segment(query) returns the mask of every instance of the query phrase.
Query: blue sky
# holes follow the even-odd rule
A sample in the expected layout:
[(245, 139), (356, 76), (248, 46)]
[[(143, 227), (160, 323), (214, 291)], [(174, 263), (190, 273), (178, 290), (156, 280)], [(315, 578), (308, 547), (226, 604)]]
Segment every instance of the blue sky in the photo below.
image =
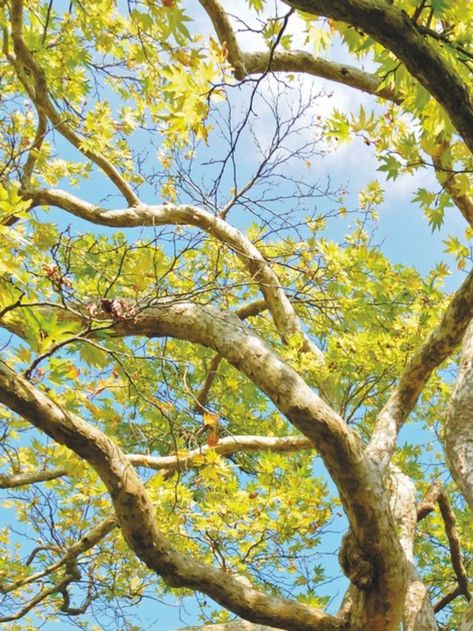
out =
[[(424, 170), (413, 176), (403, 176), (394, 182), (384, 182), (384, 175), (376, 171), (376, 162), (369, 149), (359, 139), (330, 152), (327, 156), (314, 158), (309, 176), (323, 183), (329, 177), (333, 188), (340, 186), (346, 187), (349, 191), (344, 204), (349, 208), (355, 209), (357, 205), (356, 195), (371, 179), (378, 178), (386, 188), (385, 200), (379, 209), (379, 220), (376, 232), (376, 241), (391, 260), (416, 267), (424, 274), (441, 260), (447, 261), (452, 269), (452, 274), (446, 282), (447, 291), (453, 291), (461, 282), (462, 274), (455, 270), (454, 262), (444, 254), (443, 240), (450, 234), (461, 235), (465, 227), (465, 222), (458, 211), (451, 209), (441, 230), (433, 233), (421, 211), (411, 201), (418, 186), (428, 187), (435, 179), (431, 172)], [(192, 599), (186, 600), (183, 612), (180, 607), (180, 601), (177, 597), (170, 600), (171, 606), (145, 601), (138, 609), (145, 623), (142, 628), (151, 631), (171, 631), (191, 623), (197, 623), (196, 613), (198, 609)], [(352, 108), (356, 110), (360, 104), (367, 106), (373, 101), (372, 97), (342, 87), (316, 80), (317, 86), (325, 87), (333, 95), (322, 97), (314, 102), (314, 113), (328, 114), (333, 106), (341, 109)], [(109, 194), (110, 190), (103, 185), (103, 178), (96, 173), (86, 188), (88, 201), (97, 201)], [(61, 225), (71, 225), (75, 231), (87, 230), (87, 225), (70, 216), (54, 213)], [(65, 620), (58, 623), (46, 622), (41, 628), (47, 631), (67, 631), (78, 628)], [(197, 29), (210, 33), (208, 20), (196, 9)], [(249, 49), (255, 45), (257, 38), (247, 34), (243, 38), (245, 48)], [(249, 219), (233, 214), (229, 218), (237, 225), (245, 225)], [(243, 2), (235, 2), (234, 12), (244, 16), (246, 10)], [(267, 123), (263, 114), (259, 113), (258, 127), (263, 135)], [(336, 48), (332, 57), (344, 61), (342, 50)], [(140, 230), (136, 229), (127, 233), (130, 239), (140, 234)], [(248, 144), (241, 148), (251, 156), (253, 148)], [(145, 196), (144, 201), (159, 203), (159, 201)], [(334, 231), (337, 236), (342, 227), (338, 224)], [(328, 593), (333, 593), (333, 586), (327, 586)], [(220, 150), (218, 144), (211, 151)], [(328, 202), (321, 200), (321, 205)], [(346, 225), (351, 221), (347, 218)]]

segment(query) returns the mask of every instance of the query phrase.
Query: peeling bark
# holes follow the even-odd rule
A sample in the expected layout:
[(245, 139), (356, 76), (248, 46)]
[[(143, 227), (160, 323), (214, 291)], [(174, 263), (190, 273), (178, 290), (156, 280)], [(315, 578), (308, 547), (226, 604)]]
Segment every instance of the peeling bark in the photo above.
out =
[(405, 554), (408, 565), (408, 585), (404, 607), (403, 624), (403, 631), (437, 631), (438, 628), (427, 587), (421, 579), (416, 569), (413, 551), (417, 520), (416, 493), (415, 485), (409, 477), (405, 475), (396, 467), (391, 465), (389, 469), (389, 475), (391, 499), (391, 504), (395, 520), (399, 530), (400, 542)]
[(206, 593), (223, 606), (252, 621), (294, 631), (340, 631), (346, 627), (343, 621), (320, 610), (292, 601), (271, 597), (244, 584), (223, 571), (204, 564), (176, 550), (160, 532), (156, 523), (159, 519), (135, 470), (115, 443), (101, 432), (76, 415), (67, 411), (0, 361), (0, 401), (59, 443), (67, 446), (94, 468), (108, 489), (123, 536), (130, 547), (149, 568), (162, 576), (168, 585), (175, 587), (186, 587)]
[(458, 74), (445, 60), (405, 11), (384, 0), (282, 0), (287, 4), (294, 8), (316, 16), (320, 15), (350, 24), (362, 30), (389, 50), (404, 64), (413, 77), (445, 108), (457, 130), (473, 153), (473, 100), (470, 90)]
[[(373, 589), (366, 593), (363, 607), (364, 617), (352, 629), (363, 629), (369, 620), (373, 631), (394, 631), (401, 616), (406, 577), (404, 557), (397, 538), (382, 477), (377, 467), (365, 457), (363, 443), (335, 412), (309, 388), (297, 373), (283, 362), (271, 349), (236, 316), (192, 303), (165, 304), (147, 308), (132, 318), (114, 322), (111, 335), (171, 336), (214, 348), (265, 392), (286, 417), (316, 446), (336, 484), (360, 549), (372, 565), (375, 581)], [(257, 618), (245, 608), (243, 595), (228, 597), (222, 596), (222, 581), (218, 579), (210, 585), (206, 576), (200, 580), (193, 578), (199, 571), (185, 572), (178, 568), (183, 561), (169, 552), (151, 525), (146, 495), (125, 455), (110, 459), (118, 449), (100, 433), (90, 435), (92, 442), (84, 451), (82, 445), (84, 432), (74, 427), (69, 436), (66, 422), (66, 435), (63, 429), (52, 437), (69, 446), (93, 465), (109, 487), (124, 534), (131, 548), (151, 567), (157, 571), (172, 585), (186, 585), (205, 592), (232, 610), (255, 622), (274, 624), (274, 618), (268, 618), (267, 606), (262, 605), (261, 617)], [(30, 414), (23, 404), (10, 398), (15, 379), (0, 389), (2, 401), (37, 424), (38, 414)], [(117, 490), (125, 473), (131, 487), (130, 491)], [(154, 554), (153, 537), (158, 537), (158, 559)], [(47, 423), (41, 427), (45, 431), (51, 431)], [(144, 515), (140, 520), (135, 519), (138, 514)], [(137, 523), (145, 524), (137, 530)], [(184, 566), (191, 567), (188, 559)], [(113, 465), (113, 472), (106, 464)]]
[(368, 448), (368, 452), (371, 458), (380, 463), (384, 468), (389, 463), (394, 451), (399, 430), (414, 407), (420, 395), (425, 384), (433, 372), (456, 348), (460, 343), (469, 323), (473, 307), (473, 272), (471, 272), (454, 295), (447, 308), (438, 326), (431, 332), (409, 360), (397, 386), (394, 390), (378, 416), (375, 427)]
[(473, 393), (473, 323), (469, 325), (465, 335), (459, 371), (454, 390), (449, 403), (445, 425), (445, 446), (450, 470), (469, 505), (473, 510), (473, 436), (472, 427)]

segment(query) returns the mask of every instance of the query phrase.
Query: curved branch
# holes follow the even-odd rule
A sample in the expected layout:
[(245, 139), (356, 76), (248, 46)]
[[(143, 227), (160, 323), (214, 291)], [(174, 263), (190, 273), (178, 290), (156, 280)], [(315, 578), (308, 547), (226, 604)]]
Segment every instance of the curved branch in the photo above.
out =
[(448, 113), (452, 122), (468, 147), (473, 153), (473, 101), (471, 89), (437, 51), (406, 12), (386, 0), (302, 0), (282, 0), (291, 7), (316, 16), (321, 15), (336, 20), (345, 22), (361, 29), (391, 52), (404, 63), (408, 70)]
[[(221, 44), (227, 47), (228, 60), (235, 70), (235, 75), (240, 81), (249, 75), (267, 72), (268, 68), (273, 72), (281, 72), (302, 73), (322, 78), (380, 97), (397, 104), (402, 105), (402, 96), (391, 89), (381, 85), (383, 80), (377, 75), (363, 71), (355, 67), (316, 57), (305, 51), (273, 51), (271, 59), (268, 51), (245, 53), (240, 49), (231, 23), (226, 13), (217, 0), (199, 0), (209, 15)], [(448, 145), (441, 142), (430, 155), (432, 159), (439, 181), (443, 188), (450, 196), (468, 222), (473, 226), (473, 202), (470, 197), (461, 192), (461, 187), (457, 186), (455, 176), (444, 171), (445, 166), (442, 162), (442, 157)]]
[(115, 517), (109, 517), (101, 522), (92, 529), (82, 535), (81, 539), (70, 547), (60, 559), (43, 570), (27, 577), (10, 585), (2, 585), (1, 589), (2, 593), (7, 593), (31, 583), (58, 570), (61, 567), (77, 559), (79, 555), (91, 549), (111, 532), (117, 525), (117, 521)]
[[(219, 352), (264, 391), (284, 415), (316, 446), (337, 486), (358, 545), (371, 564), (376, 581), (365, 598), (365, 625), (370, 619), (373, 631), (386, 630), (386, 617), (393, 621), (389, 629), (395, 629), (401, 616), (406, 577), (403, 554), (398, 541), (380, 471), (364, 454), (364, 445), (358, 437), (331, 408), (310, 389), (296, 372), (288, 366), (253, 332), (238, 317), (211, 308), (184, 302), (151, 306), (129, 319), (114, 321), (111, 334), (117, 336), (141, 335), (151, 337), (170, 336), (207, 346)], [(189, 587), (203, 591), (228, 608), (252, 621), (271, 625), (275, 623), (273, 602), (251, 590), (252, 595), (260, 604), (257, 614), (248, 604), (248, 593), (243, 585), (229, 584), (230, 577), (224, 573), (223, 578), (214, 570), (188, 559), (184, 562), (179, 553), (169, 546), (156, 527), (144, 488), (127, 459), (109, 439), (77, 417), (64, 411), (22, 379), (17, 377), (4, 365), (0, 363), (0, 400), (57, 440), (67, 445), (93, 465), (109, 489), (127, 542), (143, 561), (163, 576), (170, 585)], [(320, 622), (322, 613), (318, 612), (311, 619)]]
[(234, 31), (227, 14), (217, 0), (198, 0), (209, 16), (219, 39), (220, 43), (226, 47), (229, 62), (234, 69), (236, 79), (242, 80), (251, 74), (262, 74), (269, 71), (276, 72), (302, 73), (322, 78), (389, 100), (398, 104), (402, 103), (402, 98), (391, 89), (381, 85), (382, 81), (378, 76), (361, 70), (353, 66), (342, 64), (312, 55), (304, 50), (296, 51), (266, 51), (245, 53), (241, 50)]
[(458, 177), (451, 169), (451, 162), (448, 158), (449, 143), (445, 140), (439, 142), (436, 148), (431, 154), (437, 178), (442, 187), (450, 196), (468, 223), (473, 226), (473, 200), (470, 195), (465, 195), (462, 191), (462, 185), (458, 183)]
[(321, 456), (338, 489), (358, 545), (374, 569), (376, 584), (365, 601), (367, 619), (371, 620), (373, 630), (391, 614), (393, 621), (401, 615), (405, 575), (404, 557), (397, 538), (380, 471), (365, 454), (364, 446), (358, 437), (330, 407), (312, 391), (297, 373), (283, 362), (257, 335), (235, 316), (191, 303), (180, 303), (172, 305), (154, 306), (144, 310), (133, 320), (116, 322), (111, 334), (122, 336), (140, 334), (150, 337), (171, 336), (214, 348), (264, 392), (295, 427), (311, 440)]
[(459, 345), (470, 321), (473, 310), (473, 270), (467, 277), (450, 302), (438, 326), (430, 334), (409, 360), (400, 379), (399, 383), (378, 416), (374, 430), (367, 451), (371, 458), (383, 466), (387, 465), (394, 451), (398, 433), (407, 417), (414, 407), (425, 384), (433, 372)]
[(341, 631), (345, 624), (339, 619), (299, 603), (269, 596), (243, 584), (225, 572), (197, 561), (175, 549), (164, 537), (157, 527), (155, 510), (136, 471), (116, 444), (101, 432), (74, 414), (64, 409), (24, 379), (15, 374), (7, 365), (0, 361), (0, 401), (25, 418), (58, 442), (67, 446), (82, 458), (92, 465), (105, 484), (111, 496), (122, 533), (129, 546), (148, 567), (162, 576), (168, 585), (176, 587), (187, 587), (206, 593), (222, 605), (240, 615), (253, 621), (289, 629), (328, 631)]
[[(253, 243), (242, 233), (223, 219), (195, 206), (189, 205), (152, 205), (140, 204), (129, 208), (108, 210), (89, 203), (65, 191), (54, 189), (24, 189), (22, 193), (25, 199), (29, 199), (36, 205), (44, 204), (58, 207), (95, 224), (113, 227), (125, 227), (175, 225), (193, 226), (203, 230), (232, 249), (246, 267), (253, 279), (260, 287), (281, 338), (286, 341), (295, 335), (300, 335), (302, 340), (302, 351), (310, 351), (321, 363), (324, 357), (323, 353), (310, 339), (304, 331), (293, 306), (286, 295), (275, 272)], [(330, 401), (331, 385), (328, 379), (320, 379), (317, 384), (326, 399)], [(240, 317), (247, 317), (253, 313), (253, 307), (248, 307), (249, 313)]]
[[(23, 0), (11, 0), (11, 16), (12, 36), (16, 58), (14, 60), (9, 54), (9, 60), (14, 66), (20, 79), (37, 109), (47, 116), (58, 132), (86, 157), (102, 169), (123, 195), (129, 205), (139, 204), (139, 199), (126, 181), (114, 166), (102, 155), (84, 147), (83, 140), (67, 123), (55, 109), (49, 97), (45, 72), (37, 63), (33, 55), (26, 45), (23, 36)], [(25, 70), (32, 79), (33, 88), (30, 84), (25, 75)], [(29, 161), (27, 169), (32, 169), (31, 161)], [(29, 170), (24, 174), (28, 176)]]
[[(217, 371), (221, 361), (223, 358), (218, 352), (212, 359), (205, 381), (196, 397), (196, 401), (195, 410), (198, 412), (204, 412), (208, 396), (213, 383), (217, 375)], [(244, 305), (236, 310), (235, 314), (243, 320), (250, 317), (258, 315), (268, 308), (265, 300), (259, 300)]]

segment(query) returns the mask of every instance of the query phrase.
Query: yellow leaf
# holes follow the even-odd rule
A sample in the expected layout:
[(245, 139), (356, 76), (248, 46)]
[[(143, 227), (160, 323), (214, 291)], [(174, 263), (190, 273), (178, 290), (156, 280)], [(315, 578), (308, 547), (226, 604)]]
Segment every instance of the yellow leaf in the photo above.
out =
[(203, 421), (204, 427), (209, 428), (214, 428), (216, 427), (218, 422), (219, 416), (218, 414), (214, 414), (207, 412), (205, 412), (203, 416)]

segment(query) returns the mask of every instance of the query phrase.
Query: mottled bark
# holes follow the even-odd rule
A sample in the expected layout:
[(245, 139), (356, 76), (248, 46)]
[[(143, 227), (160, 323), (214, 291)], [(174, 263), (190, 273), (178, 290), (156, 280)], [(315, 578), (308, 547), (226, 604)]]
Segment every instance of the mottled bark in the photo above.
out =
[(316, 356), (322, 358), (322, 353), (304, 334), (293, 307), (280, 284), (278, 277), (253, 243), (240, 231), (222, 219), (201, 208), (191, 205), (153, 205), (141, 204), (122, 209), (108, 210), (87, 202), (65, 191), (53, 189), (45, 190), (23, 190), (24, 197), (31, 200), (35, 205), (45, 204), (61, 208), (76, 216), (95, 224), (113, 227), (135, 227), (171, 225), (194, 226), (204, 231), (234, 251), (250, 273), (251, 280), (257, 283), (261, 289), (276, 326), (283, 338), (289, 338), (298, 332), (306, 339), (306, 344)]
[[(363, 629), (369, 619), (373, 630), (394, 630), (401, 615), (405, 582), (404, 557), (397, 538), (381, 474), (365, 455), (363, 444), (357, 436), (332, 409), (309, 388), (298, 374), (288, 366), (248, 327), (236, 316), (191, 303), (166, 304), (149, 307), (132, 318), (116, 321), (111, 330), (112, 336), (145, 335), (152, 337), (168, 335), (214, 348), (265, 392), (286, 417), (316, 446), (338, 488), (361, 553), (373, 567), (373, 576), (377, 578), (370, 591), (364, 594), (364, 620), (353, 629)], [(209, 593), (219, 602), (223, 602), (221, 595), (208, 592), (203, 582), (200, 587), (194, 582), (193, 587)], [(146, 554), (130, 539), (129, 544), (148, 563)], [(249, 618), (255, 621), (275, 624), (272, 620)], [(8, 388), (5, 388), (3, 401), (8, 404)], [(135, 505), (143, 501), (139, 492)], [(231, 609), (241, 614), (241, 610), (235, 608), (232, 601)], [(95, 462), (88, 457), (90, 463), (100, 465), (99, 458)], [(161, 574), (167, 578), (165, 569)]]
[(450, 469), (455, 479), (471, 509), (473, 509), (473, 434), (472, 430), (473, 410), (473, 323), (469, 325), (465, 335), (459, 371), (454, 390), (450, 400), (446, 418), (444, 435), (446, 451)]
[(112, 499), (117, 519), (123, 535), (129, 546), (148, 567), (160, 575), (172, 587), (186, 587), (206, 593), (223, 606), (252, 621), (294, 631), (340, 631), (345, 627), (342, 621), (317, 609), (308, 607), (297, 602), (271, 597), (244, 584), (223, 571), (204, 564), (176, 550), (166, 539), (157, 527), (159, 519), (142, 483), (135, 470), (115, 443), (101, 432), (76, 415), (66, 410), (9, 368), (0, 361), (0, 401), (59, 443), (67, 446), (92, 466), (105, 484)]
[(398, 385), (394, 390), (379, 415), (368, 448), (368, 452), (371, 458), (386, 467), (394, 452), (398, 433), (407, 417), (414, 407), (427, 381), (435, 368), (448, 358), (460, 343), (470, 320), (473, 307), (473, 272), (469, 273), (462, 285), (454, 295), (447, 308), (439, 324), (427, 337), (408, 361)]
[(338, 63), (312, 55), (306, 51), (287, 51), (277, 50), (271, 51), (245, 52), (241, 49), (227, 13), (217, 0), (199, 0), (201, 4), (209, 15), (220, 42), (227, 49), (228, 59), (234, 70), (235, 77), (241, 81), (251, 74), (262, 74), (269, 71), (276, 72), (301, 73), (330, 80), (358, 90), (372, 94), (397, 103), (402, 103), (401, 96), (385, 86), (381, 86), (382, 80), (376, 75), (361, 70), (351, 65)]
[(197, 626), (185, 627), (176, 631), (274, 631), (275, 627), (270, 627), (263, 625), (259, 625), (241, 620), (220, 624), (208, 624)]
[(406, 576), (403, 555), (396, 534), (382, 477), (378, 467), (365, 457), (363, 444), (338, 415), (308, 387), (298, 374), (288, 366), (254, 333), (234, 316), (225, 316), (211, 308), (182, 303), (163, 307), (151, 307), (140, 313), (134, 321), (117, 322), (114, 331), (121, 335), (141, 333), (150, 337), (168, 335), (209, 346), (220, 353), (265, 392), (279, 409), (317, 448), (338, 488), (361, 554), (372, 564), (375, 580), (371, 590), (364, 592), (363, 621), (353, 628), (360, 629), (370, 621), (371, 629), (397, 629), (397, 621), (401, 616)]
[(320, 15), (350, 24), (363, 31), (381, 44), (403, 62), (408, 70), (420, 83), (445, 109), (449, 115), (453, 124), (471, 151), (473, 151), (473, 102), (470, 90), (458, 73), (444, 58), (431, 38), (425, 35), (405, 11), (384, 0), (283, 0), (287, 5), (313, 15)]
[(0, 475), (0, 489), (15, 488), (40, 482), (52, 480), (67, 475), (67, 470), (62, 468), (58, 468), (53, 470), (47, 470), (25, 473), (14, 473), (10, 475)]
[(265, 451), (270, 451), (274, 453), (281, 453), (313, 448), (312, 442), (307, 438), (298, 436), (278, 437), (272, 437), (248, 435), (241, 435), (221, 438), (217, 444), (211, 448), (205, 445), (178, 455), (160, 457), (137, 454), (127, 454), (128, 461), (136, 466), (144, 466), (151, 469), (172, 471), (188, 469), (193, 466), (195, 461), (208, 453), (210, 449), (216, 453), (225, 456), (240, 452)]
[(402, 473), (396, 466), (390, 466), (389, 473), (391, 504), (395, 520), (399, 530), (400, 541), (406, 557), (408, 566), (408, 586), (405, 601), (403, 620), (403, 631), (437, 631), (438, 628), (427, 587), (421, 579), (416, 569), (413, 551), (417, 520), (416, 489), (414, 484), (410, 478)]

